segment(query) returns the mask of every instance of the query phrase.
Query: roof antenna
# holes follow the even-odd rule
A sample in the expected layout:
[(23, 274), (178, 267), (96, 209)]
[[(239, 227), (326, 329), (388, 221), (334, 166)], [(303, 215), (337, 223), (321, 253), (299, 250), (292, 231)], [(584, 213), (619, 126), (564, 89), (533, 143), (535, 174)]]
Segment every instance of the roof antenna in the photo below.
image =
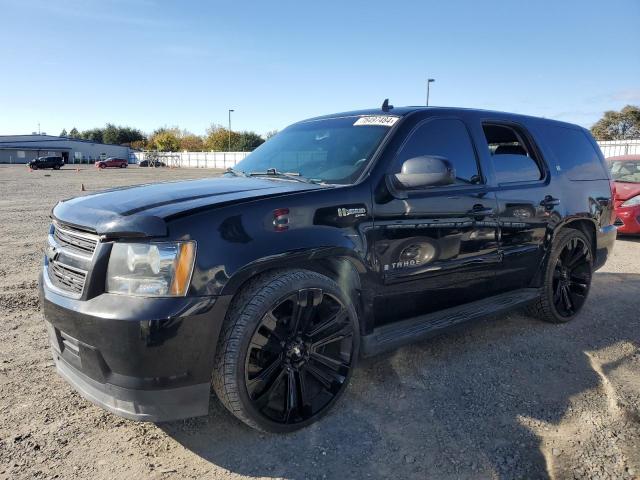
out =
[(387, 112), (394, 107), (392, 106), (394, 105), (389, 105), (389, 98), (385, 99), (381, 107), (383, 112)]

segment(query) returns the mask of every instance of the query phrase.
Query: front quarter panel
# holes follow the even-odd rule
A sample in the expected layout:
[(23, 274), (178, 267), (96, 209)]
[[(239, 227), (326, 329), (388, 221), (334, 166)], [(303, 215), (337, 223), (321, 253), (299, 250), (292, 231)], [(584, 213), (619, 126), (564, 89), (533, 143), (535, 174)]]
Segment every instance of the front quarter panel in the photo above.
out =
[[(258, 273), (273, 268), (293, 268), (318, 259), (338, 256), (349, 257), (360, 272), (370, 268), (367, 264), (367, 233), (371, 230), (370, 203), (370, 193), (366, 183), (355, 186), (335, 187), (286, 195), (207, 210), (171, 221), (168, 226), (170, 237), (174, 239), (195, 240), (198, 246), (190, 293), (194, 295), (231, 295), (247, 280)], [(288, 209), (289, 224), (286, 230), (278, 231), (274, 225), (274, 212), (278, 209)]]

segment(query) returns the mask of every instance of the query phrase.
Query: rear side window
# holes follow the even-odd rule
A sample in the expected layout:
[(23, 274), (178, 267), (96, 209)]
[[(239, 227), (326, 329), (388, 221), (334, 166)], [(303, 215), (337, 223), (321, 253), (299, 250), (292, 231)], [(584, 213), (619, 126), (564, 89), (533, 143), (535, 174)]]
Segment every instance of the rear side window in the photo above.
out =
[(541, 180), (543, 175), (539, 160), (533, 147), (522, 130), (512, 125), (493, 123), (483, 123), (483, 130), (491, 156), (497, 183), (531, 182)]
[(597, 152), (586, 133), (581, 130), (559, 126), (554, 126), (544, 125), (540, 127), (544, 135), (545, 142), (551, 150), (560, 168), (567, 176), (571, 180), (588, 180), (607, 179), (608, 175), (603, 165)]
[(452, 118), (440, 118), (426, 121), (416, 128), (402, 147), (395, 162), (395, 171), (399, 172), (405, 160), (421, 156), (438, 156), (445, 157), (455, 169), (457, 184), (477, 184), (482, 183), (478, 168), (475, 151), (465, 124), (460, 120)]

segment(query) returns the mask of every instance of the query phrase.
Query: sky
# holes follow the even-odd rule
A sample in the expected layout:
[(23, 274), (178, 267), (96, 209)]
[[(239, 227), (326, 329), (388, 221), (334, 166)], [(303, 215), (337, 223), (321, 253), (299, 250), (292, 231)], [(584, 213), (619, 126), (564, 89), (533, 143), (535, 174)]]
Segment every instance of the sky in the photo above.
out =
[(640, 102), (640, 0), (541, 0), (531, 1), (487, 0), (407, 1), (349, 0), (282, 1), (40, 0), (0, 0), (0, 134), (21, 134), (39, 130), (55, 135), (74, 126), (80, 130), (103, 126), (106, 122), (138, 128), (148, 133), (161, 126), (176, 126), (202, 135), (210, 124), (228, 124), (228, 109), (233, 109), (232, 129), (251, 130), (264, 134), (310, 116), (379, 106), (387, 96), (394, 105), (424, 105), (427, 79), (432, 77), (430, 105), (494, 109), (540, 116), (591, 126), (605, 111)]

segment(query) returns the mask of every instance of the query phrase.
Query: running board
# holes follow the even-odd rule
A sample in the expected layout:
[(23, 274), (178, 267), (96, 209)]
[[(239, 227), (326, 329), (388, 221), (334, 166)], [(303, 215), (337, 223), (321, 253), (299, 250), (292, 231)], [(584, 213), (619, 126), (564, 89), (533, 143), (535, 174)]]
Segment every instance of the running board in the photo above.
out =
[(498, 295), (436, 312), (411, 318), (395, 323), (385, 325), (375, 329), (372, 333), (362, 337), (361, 349), (362, 355), (366, 357), (375, 355), (401, 346), (410, 343), (437, 335), (454, 326), (468, 321), (480, 319), (498, 313), (503, 312), (528, 303), (540, 296), (540, 290), (533, 288), (525, 288)]

